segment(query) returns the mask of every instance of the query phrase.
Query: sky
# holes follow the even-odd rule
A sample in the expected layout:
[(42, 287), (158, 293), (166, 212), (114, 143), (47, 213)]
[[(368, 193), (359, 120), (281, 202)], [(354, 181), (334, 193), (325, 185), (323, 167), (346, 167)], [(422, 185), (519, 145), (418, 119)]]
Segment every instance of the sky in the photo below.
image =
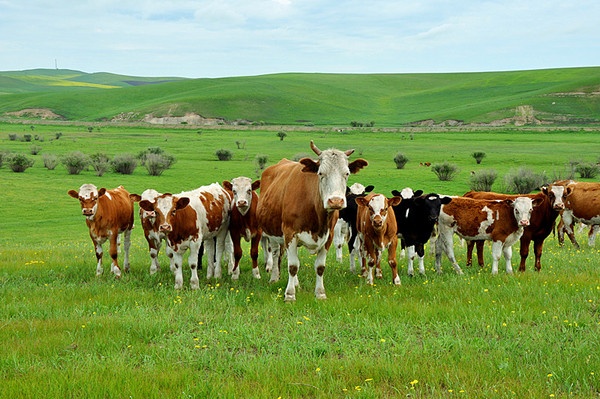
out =
[(203, 1), (181, 0), (0, 0), (0, 71), (10, 71), (43, 68), (73, 69), (85, 72), (108, 72), (133, 76), (207, 78), (257, 75), (292, 72), (317, 73), (425, 73), (505, 71), (591, 66), (600, 66), (600, 0), (452, 0), (411, 1), (399, 0), (207, 0)]

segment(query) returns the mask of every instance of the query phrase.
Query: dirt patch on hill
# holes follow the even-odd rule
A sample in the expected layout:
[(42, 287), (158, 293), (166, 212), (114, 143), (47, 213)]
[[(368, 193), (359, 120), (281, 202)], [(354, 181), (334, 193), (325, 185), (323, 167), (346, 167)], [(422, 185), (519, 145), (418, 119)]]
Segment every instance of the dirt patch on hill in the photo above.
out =
[(197, 125), (212, 126), (225, 124), (225, 120), (221, 118), (206, 118), (195, 113), (187, 113), (183, 116), (163, 116), (159, 117), (152, 114), (141, 115), (138, 113), (130, 112), (128, 113), (122, 113), (117, 115), (111, 119), (111, 122), (142, 122), (157, 125)]
[(64, 120), (64, 117), (55, 113), (48, 109), (38, 108), (31, 108), (29, 109), (25, 109), (18, 111), (5, 113), (6, 116), (21, 118), (29, 118), (47, 120)]

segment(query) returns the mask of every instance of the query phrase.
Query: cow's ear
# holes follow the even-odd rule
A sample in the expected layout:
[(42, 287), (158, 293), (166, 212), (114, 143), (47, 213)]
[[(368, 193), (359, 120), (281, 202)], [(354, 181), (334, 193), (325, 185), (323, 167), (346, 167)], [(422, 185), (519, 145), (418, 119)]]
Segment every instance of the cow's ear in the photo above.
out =
[(395, 189), (391, 191), (392, 195), (395, 196), (401, 196), (401, 195), (400, 191), (399, 191)]
[(540, 205), (544, 200), (544, 198), (536, 197), (538, 198), (535, 198), (532, 202), (532, 206), (535, 207)]
[(447, 197), (440, 197), (440, 200), (443, 205), (448, 204), (453, 200), (451, 199), (453, 198), (445, 196)]
[(258, 189), (259, 187), (260, 189), (260, 180), (256, 180), (252, 183), (252, 187), (251, 185), (253, 191)]
[(154, 211), (154, 207), (153, 203), (147, 200), (141, 200), (139, 203), (140, 208), (148, 212), (152, 212)]
[(567, 186), (565, 190), (565, 195), (563, 196), (567, 197), (573, 192), (573, 188), (569, 186)]
[(176, 209), (179, 210), (184, 208), (189, 204), (190, 200), (188, 197), (182, 197), (176, 200)]
[(135, 202), (139, 202), (141, 200), (141, 196), (137, 194), (130, 194), (129, 196), (132, 201)]
[(349, 169), (351, 173), (352, 174), (359, 173), (357, 172), (368, 165), (367, 161), (361, 158), (355, 160), (350, 163), (349, 164)]
[[(373, 191), (374, 189), (374, 185), (369, 185), (365, 187), (364, 192), (365, 193), (369, 193)], [(395, 193), (394, 195), (396, 195)]]
[(226, 180), (222, 182), (222, 185), (226, 190), (233, 191), (232, 185), (230, 181)]
[(79, 199), (79, 196), (78, 191), (74, 190), (69, 190), (68, 193), (68, 195), (76, 199)]
[(505, 199), (504, 202), (510, 206), (512, 206), (510, 207), (514, 206), (514, 200), (510, 199)]
[(106, 188), (100, 188), (98, 191), (98, 197), (99, 197), (103, 196), (106, 192)]
[(423, 190), (416, 190), (415, 192), (414, 190), (413, 197), (418, 197), (422, 195), (423, 195)]
[(304, 172), (313, 173), (317, 173), (319, 168), (319, 163), (309, 158), (303, 158), (298, 161), (305, 167), (301, 170)]
[(358, 197), (354, 199), (358, 206), (368, 206), (369, 201), (367, 201), (365, 197)]
[(546, 195), (548, 195), (549, 191), (548, 193), (548, 186), (545, 185), (540, 188), (541, 192), (545, 194)]
[(391, 206), (396, 206), (400, 204), (402, 200), (403, 199), (399, 196), (395, 196), (389, 199), (388, 200), (388, 205)]

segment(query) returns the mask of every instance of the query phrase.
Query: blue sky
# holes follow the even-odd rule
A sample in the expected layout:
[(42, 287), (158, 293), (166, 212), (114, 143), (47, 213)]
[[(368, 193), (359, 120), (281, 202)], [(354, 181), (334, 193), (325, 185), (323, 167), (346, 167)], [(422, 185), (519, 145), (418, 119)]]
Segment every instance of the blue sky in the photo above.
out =
[(256, 75), (287, 72), (358, 73), (409, 73), (498, 71), (586, 66), (600, 66), (600, 1), (510, 0), (483, 1), (473, 0), (450, 1), (440, 0), (425, 1), (383, 0), (356, 1), (334, 0), (213, 0), (206, 1), (115, 0), (0, 0), (0, 71), (55, 67), (92, 72), (108, 72), (139, 76), (177, 76), (194, 78)]

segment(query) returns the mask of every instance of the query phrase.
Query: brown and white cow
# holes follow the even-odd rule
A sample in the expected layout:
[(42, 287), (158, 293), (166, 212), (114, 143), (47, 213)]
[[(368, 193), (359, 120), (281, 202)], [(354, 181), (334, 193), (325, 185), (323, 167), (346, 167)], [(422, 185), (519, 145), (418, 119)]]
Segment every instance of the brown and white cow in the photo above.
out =
[(334, 149), (321, 150), (311, 141), (311, 149), (319, 156), (317, 161), (305, 157), (298, 162), (285, 159), (265, 169), (261, 177), (261, 190), (257, 212), (258, 220), (264, 235), (268, 236), (272, 246), (282, 244), (287, 253), (289, 277), (285, 295), (286, 302), (296, 300), (297, 275), (300, 264), (298, 256), (298, 247), (303, 246), (317, 255), (314, 265), (316, 273), (315, 295), (319, 299), (325, 299), (326, 295), (323, 283), (326, 256), (333, 239), (333, 230), (338, 217), (338, 211), (346, 207), (345, 191), (349, 175), (357, 172), (368, 164), (364, 159), (358, 159), (349, 163), (348, 158), (354, 150), (341, 151)]
[(121, 277), (121, 271), (117, 261), (120, 243), (120, 234), (123, 233), (124, 255), (123, 267), (125, 271), (129, 272), (129, 255), (131, 231), (134, 226), (134, 208), (128, 192), (121, 186), (111, 190), (103, 188), (98, 189), (94, 184), (83, 184), (78, 191), (69, 189), (68, 194), (72, 197), (80, 201), (83, 216), (85, 216), (90, 236), (94, 244), (97, 261), (96, 275), (101, 275), (103, 271), (102, 264), (103, 253), (102, 244), (108, 240), (110, 244), (109, 253), (112, 259), (111, 270), (117, 279)]
[(159, 229), (166, 234), (168, 244), (172, 251), (172, 266), (175, 276), (175, 289), (180, 289), (183, 285), (182, 263), (184, 254), (189, 247), (188, 261), (191, 271), (190, 285), (192, 289), (196, 289), (200, 286), (197, 272), (198, 264), (198, 257), (200, 246), (204, 242), (207, 255), (207, 278), (221, 278), (221, 260), (229, 223), (229, 215), (231, 207), (231, 198), (229, 193), (217, 183), (213, 184), (177, 194), (166, 193), (157, 197), (155, 203), (145, 200), (139, 202), (140, 207), (149, 212), (155, 212)]
[[(520, 196), (525, 196), (531, 198), (536, 204), (531, 215), (530, 224), (524, 228), (524, 232), (520, 239), (520, 260), (519, 271), (526, 271), (526, 261), (529, 254), (529, 247), (532, 240), (534, 244), (535, 264), (535, 270), (540, 272), (544, 240), (548, 237), (553, 230), (557, 216), (558, 218), (559, 213), (553, 206), (553, 197), (547, 186), (543, 186), (541, 193), (526, 195), (514, 195), (491, 192), (483, 192), (471, 191), (464, 194), (464, 197), (479, 199), (492, 199), (496, 200), (515, 199)], [(471, 266), (473, 246), (477, 244), (477, 253), (479, 266), (483, 267), (484, 263), (483, 258), (483, 240), (473, 240), (468, 242), (467, 257), (467, 266)]]
[[(144, 236), (148, 243), (150, 258), (151, 258), (150, 275), (154, 274), (160, 270), (160, 264), (158, 259), (158, 255), (161, 247), (162, 241), (166, 241), (166, 233), (160, 230), (156, 216), (156, 212), (152, 211), (147, 211), (140, 207), (139, 212), (140, 221), (144, 232)], [(145, 200), (155, 204), (156, 198), (162, 194), (154, 189), (146, 189), (141, 195), (135, 194), (130, 194), (130, 198), (135, 202), (139, 202)], [(170, 259), (171, 257), (169, 247), (167, 246), (167, 253)]]
[(262, 231), (259, 227), (256, 215), (256, 211), (258, 204), (258, 196), (255, 191), (260, 187), (260, 179), (253, 182), (250, 178), (241, 176), (228, 181), (223, 181), (223, 187), (232, 193), (233, 197), (229, 228), (229, 233), (233, 243), (234, 263), (232, 270), (232, 279), (239, 279), (239, 263), (242, 256), (241, 237), (251, 243), (250, 254), (252, 265), (253, 276), (258, 279), (261, 278), (257, 260), (259, 251), (259, 245), (261, 241)]
[(356, 227), (359, 234), (358, 238), (361, 244), (362, 270), (363, 277), (366, 274), (368, 284), (373, 284), (373, 277), (374, 267), (377, 271), (377, 277), (382, 277), (380, 265), (383, 250), (388, 249), (388, 263), (392, 271), (392, 280), (394, 284), (399, 285), (400, 281), (397, 268), (396, 253), (398, 243), (396, 218), (392, 207), (400, 204), (401, 198), (396, 196), (389, 199), (382, 194), (372, 193), (364, 197), (357, 197), (355, 200), (358, 206)]
[(503, 253), (506, 261), (506, 273), (512, 273), (511, 259), (512, 255), (512, 245), (518, 241), (522, 235), (525, 227), (529, 225), (534, 202), (531, 198), (519, 197), (513, 200), (489, 200), (458, 197), (452, 197), (452, 201), (442, 206), (438, 222), (438, 230), (439, 236), (436, 243), (436, 260), (435, 265), (437, 272), (441, 274), (441, 264), (442, 252), (445, 252), (457, 273), (462, 275), (462, 271), (455, 258), (453, 247), (453, 234), (455, 233), (465, 240), (485, 240), (492, 241), (492, 274), (498, 274), (498, 261)]
[(559, 244), (563, 245), (565, 232), (575, 247), (579, 250), (579, 245), (575, 237), (574, 230), (574, 223), (579, 222), (588, 225), (590, 229), (588, 237), (588, 243), (591, 247), (595, 245), (595, 236), (600, 228), (600, 183), (580, 182), (569, 180), (553, 182), (548, 189), (554, 194), (554, 205), (556, 209), (562, 209), (561, 216), (561, 220), (557, 228)]

